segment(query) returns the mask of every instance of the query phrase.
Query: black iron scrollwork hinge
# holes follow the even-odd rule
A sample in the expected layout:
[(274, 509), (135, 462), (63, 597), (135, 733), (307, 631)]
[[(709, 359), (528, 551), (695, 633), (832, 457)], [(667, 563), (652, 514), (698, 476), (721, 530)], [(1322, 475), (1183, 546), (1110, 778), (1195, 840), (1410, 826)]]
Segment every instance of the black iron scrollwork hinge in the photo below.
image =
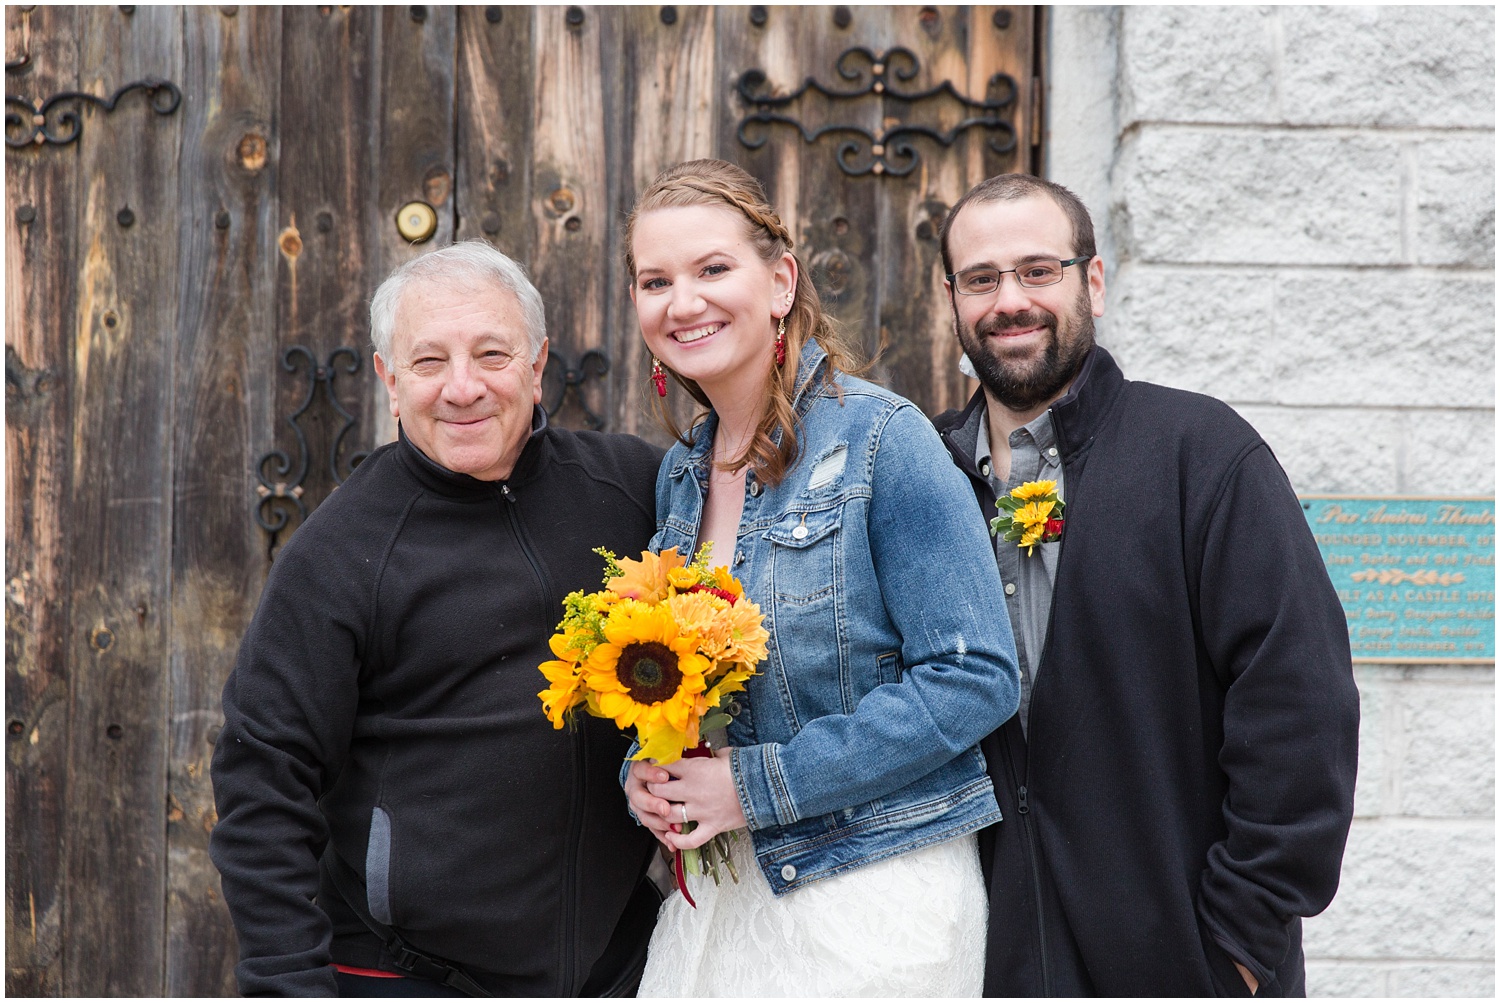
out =
[(14, 148), (45, 144), (66, 145), (77, 140), (82, 130), (81, 108), (86, 104), (94, 105), (107, 113), (112, 112), (122, 97), (133, 91), (145, 90), (150, 107), (159, 115), (172, 115), (183, 101), (181, 91), (175, 84), (164, 80), (144, 80), (125, 85), (107, 99), (86, 92), (70, 91), (58, 93), (37, 104), (27, 99), (7, 94), (5, 98), (5, 145)]
[[(311, 465), (311, 454), (306, 435), (298, 421), (312, 405), (318, 386), (322, 384), (327, 401), (342, 421), (327, 451), (328, 471), (335, 485), (341, 485), (353, 470), (368, 454), (362, 451), (349, 458), (347, 473), (340, 470), (339, 453), (345, 439), (356, 423), (356, 418), (342, 407), (334, 391), (334, 383), (340, 369), (349, 374), (357, 373), (361, 367), (361, 358), (355, 350), (346, 346), (335, 349), (321, 366), (307, 347), (297, 345), (286, 349), (281, 358), (282, 369), (295, 374), (302, 359), (308, 366), (306, 391), (300, 405), (286, 420), (295, 435), (298, 452), (295, 473), (292, 460), (284, 450), (273, 450), (261, 456), (254, 467), (258, 482), (254, 516), (259, 526), (272, 535), (268, 549), (274, 548), (278, 533), (287, 526), (292, 510), (304, 521), (308, 515), (303, 486)], [(274, 473), (267, 474), (268, 465), (274, 465)]]
[[(748, 149), (758, 149), (768, 141), (772, 124), (793, 125), (809, 145), (829, 133), (852, 134), (837, 147), (836, 160), (841, 170), (852, 177), (867, 174), (903, 176), (911, 173), (922, 159), (912, 140), (920, 135), (946, 147), (971, 128), (991, 132), (987, 146), (998, 155), (1014, 151), (1018, 142), (1013, 125), (1001, 114), (1015, 105), (1018, 86), (1008, 74), (996, 73), (989, 79), (989, 93), (983, 101), (961, 94), (948, 79), (922, 91), (901, 90), (901, 85), (917, 78), (921, 62), (911, 50), (899, 46), (878, 54), (862, 46), (843, 51), (834, 64), (839, 77), (858, 86), (848, 90), (832, 89), (811, 76), (793, 93), (776, 97), (763, 70), (749, 69), (738, 78), (737, 91), (741, 101), (758, 109), (742, 118), (737, 127), (738, 140)], [(811, 89), (829, 100), (848, 100), (873, 95), (912, 103), (946, 95), (970, 113), (946, 132), (931, 126), (902, 122), (876, 133), (854, 124), (831, 124), (814, 129), (782, 111), (797, 101)], [(749, 131), (758, 127), (759, 136)]]
[[(544, 399), (543, 406), (549, 418), (555, 417), (561, 409), (570, 390), (588, 428), (592, 430), (602, 430), (606, 421), (587, 407), (582, 394), (578, 389), (587, 380), (604, 376), (610, 371), (610, 361), (607, 355), (597, 350), (589, 350), (582, 355), (576, 368), (568, 364), (565, 356), (556, 352), (549, 354), (544, 370), (544, 393), (548, 394)], [(548, 393), (546, 388), (549, 383), (555, 385), (555, 390)]]

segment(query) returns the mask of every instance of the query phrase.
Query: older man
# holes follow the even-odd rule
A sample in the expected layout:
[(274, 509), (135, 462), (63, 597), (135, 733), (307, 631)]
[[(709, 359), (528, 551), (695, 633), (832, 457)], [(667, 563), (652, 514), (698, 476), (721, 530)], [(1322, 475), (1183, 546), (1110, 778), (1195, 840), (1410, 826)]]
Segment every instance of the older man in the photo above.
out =
[(655, 903), (627, 911), (651, 853), (651, 835), (632, 822), (615, 778), (627, 746), (610, 724), (589, 719), (559, 733), (547, 723), (537, 697), (550, 636), (568, 591), (598, 586), (602, 565), (592, 548), (639, 552), (654, 531), (654, 481), (660, 453), (636, 438), (549, 428), (539, 402), (547, 348), (542, 302), (518, 264), (481, 242), (434, 251), (397, 269), (376, 292), (370, 312), (376, 367), (399, 423), (400, 439), (373, 452), (280, 551), (223, 696), (225, 722), (212, 762), (219, 821), (210, 844), (240, 941), (239, 986), (246, 995), (580, 995), (621, 988), (649, 936)]
[(1343, 613), (1294, 494), (1270, 449), (1230, 408), (1208, 397), (1126, 380), (1108, 353), (1094, 344), (1093, 319), (1105, 311), (1104, 273), (1087, 210), (1070, 191), (1027, 175), (1006, 175), (981, 183), (954, 206), (942, 229), (942, 248), (957, 335), (983, 386), (964, 410), (940, 416), (937, 427), (988, 513), (997, 516), (996, 499), (1029, 482), (1049, 481), (1065, 506), (1055, 524), (1038, 523), (1037, 540), (994, 538), (1023, 672), (1022, 710), (983, 746), (1006, 819), (987, 832), (981, 851), (991, 893), (986, 995), (1190, 996), (1303, 993), (1300, 918), (1324, 909), (1334, 894), (1352, 810), (1359, 714)]

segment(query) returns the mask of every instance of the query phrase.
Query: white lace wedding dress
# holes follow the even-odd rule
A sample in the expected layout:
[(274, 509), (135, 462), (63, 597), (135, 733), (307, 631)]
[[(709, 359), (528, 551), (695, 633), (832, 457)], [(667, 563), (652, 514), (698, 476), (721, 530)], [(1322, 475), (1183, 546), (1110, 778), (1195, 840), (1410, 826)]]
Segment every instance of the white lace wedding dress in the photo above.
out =
[(694, 875), (688, 879), (696, 910), (675, 890), (661, 907), (640, 991), (640, 997), (977, 997), (982, 993), (987, 907), (975, 836), (970, 835), (886, 859), (811, 883), (779, 898), (774, 896), (755, 862), (750, 839), (742, 829), (733, 841), (732, 857), (740, 878), (737, 884), (725, 872), (717, 888), (712, 878)]

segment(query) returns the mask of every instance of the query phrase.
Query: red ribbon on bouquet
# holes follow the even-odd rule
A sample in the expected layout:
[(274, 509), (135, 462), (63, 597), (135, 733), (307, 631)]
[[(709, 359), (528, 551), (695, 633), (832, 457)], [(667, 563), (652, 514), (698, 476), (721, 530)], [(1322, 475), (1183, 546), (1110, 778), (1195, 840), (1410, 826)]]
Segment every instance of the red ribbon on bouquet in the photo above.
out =
[[(682, 850), (674, 850), (673, 859), (673, 870), (676, 886), (691, 907), (696, 908), (696, 903), (688, 890)], [(682, 758), (704, 758), (713, 756), (713, 751), (705, 743), (701, 743), (691, 749), (684, 750)], [(696, 823), (689, 823), (682, 826), (680, 831), (684, 833), (691, 831), (686, 825), (696, 826)]]

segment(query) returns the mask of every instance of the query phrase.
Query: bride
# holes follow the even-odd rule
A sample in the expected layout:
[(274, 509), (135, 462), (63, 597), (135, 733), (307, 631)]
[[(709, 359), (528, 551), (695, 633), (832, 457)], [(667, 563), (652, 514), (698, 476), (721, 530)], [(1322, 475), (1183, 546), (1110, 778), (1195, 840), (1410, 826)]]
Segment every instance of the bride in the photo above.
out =
[(662, 905), (640, 996), (978, 996), (983, 979), (986, 903), (974, 834), (1001, 817), (976, 743), (1016, 711), (1017, 662), (991, 547), (973, 495), (920, 411), (908, 401), (851, 375), (852, 357), (826, 318), (784, 226), (754, 177), (725, 161), (699, 160), (668, 169), (641, 194), (627, 226), (627, 268), (658, 394), (666, 396), (666, 373), (708, 411), (665, 457), (657, 482), (658, 531), (651, 548), (691, 553), (707, 542), (764, 611), (771, 638), (768, 657), (730, 712), (727, 746), (712, 757), (630, 767), (625, 784), (633, 812), (670, 850), (700, 846), (717, 833), (734, 833), (732, 858), (740, 880), (689, 877), (696, 910), (676, 893)]

